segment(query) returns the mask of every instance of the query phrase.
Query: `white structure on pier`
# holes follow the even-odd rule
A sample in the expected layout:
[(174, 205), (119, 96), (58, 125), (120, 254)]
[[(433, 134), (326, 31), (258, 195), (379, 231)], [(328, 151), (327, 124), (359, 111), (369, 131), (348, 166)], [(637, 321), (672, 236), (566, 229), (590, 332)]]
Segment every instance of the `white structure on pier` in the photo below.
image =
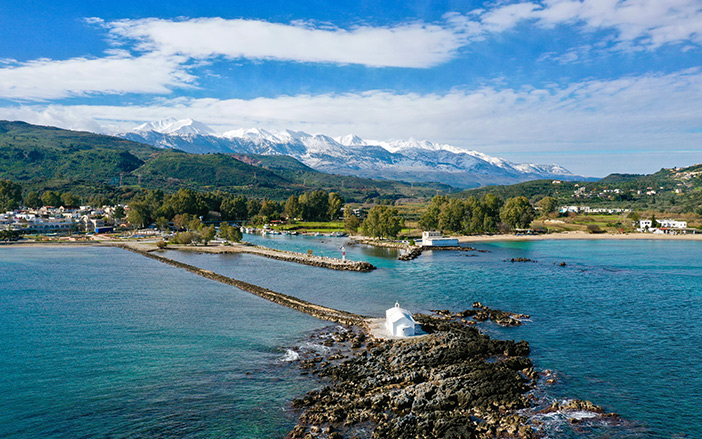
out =
[(424, 231), (422, 234), (422, 246), (459, 246), (459, 241), (455, 238), (447, 238), (441, 236), (440, 232), (436, 231)]
[(400, 307), (399, 303), (397, 301), (394, 306), (386, 311), (386, 320), (385, 325), (388, 332), (391, 336), (400, 337), (415, 336), (415, 322), (410, 312)]

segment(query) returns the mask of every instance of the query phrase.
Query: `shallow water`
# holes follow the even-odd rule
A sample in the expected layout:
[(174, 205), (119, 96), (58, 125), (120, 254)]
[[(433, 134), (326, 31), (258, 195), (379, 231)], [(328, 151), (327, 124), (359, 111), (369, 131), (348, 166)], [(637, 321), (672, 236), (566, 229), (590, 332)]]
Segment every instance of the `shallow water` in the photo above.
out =
[(287, 309), (241, 291), (120, 249), (94, 248), (4, 248), (0, 250), (0, 310), (0, 437), (205, 437), (235, 437), (240, 438), (283, 437), (294, 424), (294, 414), (288, 411), (290, 397), (311, 389), (315, 384), (300, 377), (298, 371), (280, 361), (287, 346), (303, 338), (305, 333), (320, 326), (319, 320)]
[[(0, 270), (7, 274), (0, 287), (0, 349), (10, 354), (0, 357), (0, 394), (13, 396), (0, 400), (0, 436), (169, 435), (236, 437), (282, 437), (294, 423), (287, 402), (317, 384), (281, 362), (289, 347), (300, 343), (308, 331), (327, 324), (217, 283), (118, 249), (4, 249), (0, 250)], [(578, 431), (555, 425), (555, 437), (702, 438), (702, 379), (697, 368), (702, 357), (702, 244), (695, 242), (625, 241), (555, 241), (479, 244), (475, 247), (489, 252), (427, 252), (412, 262), (396, 261), (397, 251), (347, 245), (347, 239), (244, 235), (247, 240), (267, 246), (338, 257), (343, 244), (350, 259), (368, 261), (379, 267), (371, 273), (340, 272), (241, 254), (215, 255), (168, 251), (169, 257), (321, 304), (362, 314), (379, 316), (396, 301), (416, 312), (434, 308), (465, 309), (478, 300), (489, 306), (532, 315), (526, 325), (516, 328), (484, 327), (493, 336), (529, 340), (537, 367), (555, 370), (558, 382), (547, 389), (549, 398), (585, 398), (623, 416), (634, 425), (594, 426)], [(504, 262), (513, 257), (532, 258), (534, 263)]]

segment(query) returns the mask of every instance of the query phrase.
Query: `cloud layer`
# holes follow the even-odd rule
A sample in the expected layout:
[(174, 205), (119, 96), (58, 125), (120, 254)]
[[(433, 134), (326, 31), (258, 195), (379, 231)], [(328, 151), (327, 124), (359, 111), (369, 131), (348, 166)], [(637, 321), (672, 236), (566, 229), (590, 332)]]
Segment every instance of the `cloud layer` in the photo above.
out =
[(180, 65), (186, 60), (181, 57), (166, 57), (158, 55), (149, 55), (134, 57), (123, 54), (101, 58), (75, 58), (63, 61), (42, 59), (20, 64), (16, 63), (0, 69), (0, 97), (24, 100), (42, 100), (94, 94), (155, 93), (169, 93), (172, 87), (184, 86), (193, 81), (194, 77), (185, 72)]
[(169, 55), (184, 55), (192, 58), (205, 59), (219, 56), (250, 59), (343, 64), (358, 64), (374, 67), (394, 67), (425, 68), (435, 66), (452, 58), (454, 53), (463, 43), (459, 35), (452, 29), (424, 23), (409, 24), (393, 27), (376, 27), (362, 26), (348, 30), (336, 28), (322, 28), (303, 23), (291, 24), (272, 23), (260, 20), (209, 18), (176, 21), (159, 19), (123, 20), (106, 24), (112, 35), (121, 39), (136, 40), (140, 50)]
[[(49, 120), (54, 124), (68, 128), (94, 130), (96, 120), (107, 130), (127, 130), (140, 123), (170, 116), (205, 121), (220, 132), (239, 127), (291, 128), (336, 135), (355, 133), (365, 138), (387, 139), (412, 137), (447, 143), (496, 155), (521, 156), (558, 155), (575, 149), (585, 154), (609, 154), (615, 151), (643, 154), (665, 151), (698, 151), (701, 160), (702, 129), (699, 113), (702, 103), (702, 69), (694, 69), (672, 74), (652, 74), (606, 81), (596, 80), (574, 83), (567, 86), (536, 89), (515, 89), (492, 86), (471, 90), (455, 90), (445, 94), (399, 94), (383, 91), (348, 94), (305, 95), (249, 99), (201, 99), (183, 98), (159, 100), (149, 105), (126, 106), (28, 106), (11, 109), (0, 109), (0, 118), (21, 119), (40, 123)], [(579, 168), (576, 163), (573, 171), (594, 174), (593, 170)]]
[[(170, 94), (175, 89), (195, 84), (197, 80), (192, 63), (222, 59), (275, 60), (289, 62), (365, 65), (369, 67), (430, 68), (453, 60), (464, 47), (491, 34), (505, 32), (524, 24), (544, 29), (560, 26), (571, 26), (584, 32), (610, 31), (602, 46), (614, 50), (652, 50), (666, 44), (702, 44), (702, 1), (693, 0), (546, 0), (542, 2), (497, 3), (494, 7), (474, 11), (468, 14), (447, 14), (441, 23), (403, 23), (393, 26), (360, 26), (344, 29), (328, 25), (298, 22), (285, 24), (249, 19), (200, 18), (172, 20), (154, 18), (105, 22), (98, 18), (86, 19), (88, 23), (107, 30), (107, 38), (120, 49), (107, 52), (103, 57), (82, 57), (63, 60), (42, 59), (0, 66), (0, 98), (16, 100), (46, 100), (100, 94)], [(550, 59), (565, 62), (577, 59), (577, 50), (562, 55), (545, 53), (541, 61)]]

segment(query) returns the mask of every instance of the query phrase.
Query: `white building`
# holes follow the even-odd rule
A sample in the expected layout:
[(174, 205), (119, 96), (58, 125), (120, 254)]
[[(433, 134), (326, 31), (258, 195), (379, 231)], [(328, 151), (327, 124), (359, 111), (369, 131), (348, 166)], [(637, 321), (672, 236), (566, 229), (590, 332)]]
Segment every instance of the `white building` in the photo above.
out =
[(687, 229), (687, 221), (681, 221), (668, 219), (664, 219), (657, 222), (659, 227), (654, 227), (651, 220), (639, 220), (639, 231), (646, 231), (647, 229), (655, 233), (666, 233), (665, 229)]
[(668, 219), (665, 219), (660, 221), (660, 227), (663, 228), (677, 228), (675, 229), (687, 228), (687, 222), (685, 221), (680, 221)]
[(441, 236), (440, 232), (436, 231), (426, 231), (422, 233), (422, 246), (459, 246), (459, 241), (455, 238), (447, 238)]
[(386, 320), (385, 325), (388, 332), (391, 336), (402, 337), (415, 336), (415, 322), (410, 312), (400, 307), (399, 303), (397, 301), (394, 306), (386, 311)]

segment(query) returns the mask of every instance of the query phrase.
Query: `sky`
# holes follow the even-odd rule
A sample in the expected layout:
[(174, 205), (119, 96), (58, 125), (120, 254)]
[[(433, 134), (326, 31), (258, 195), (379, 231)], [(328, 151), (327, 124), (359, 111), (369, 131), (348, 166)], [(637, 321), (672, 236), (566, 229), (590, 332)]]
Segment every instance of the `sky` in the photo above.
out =
[(612, 173), (653, 173), (661, 168), (702, 164), (702, 0), (382, 1), (359, 0), (307, 1), (90, 1), (0, 2), (0, 118), (109, 134), (126, 131), (142, 123), (171, 117), (196, 119), (220, 133), (237, 128), (291, 129), (337, 136), (349, 134), (376, 140), (414, 139), (445, 143), (518, 162), (556, 163), (580, 175), (603, 176)]

